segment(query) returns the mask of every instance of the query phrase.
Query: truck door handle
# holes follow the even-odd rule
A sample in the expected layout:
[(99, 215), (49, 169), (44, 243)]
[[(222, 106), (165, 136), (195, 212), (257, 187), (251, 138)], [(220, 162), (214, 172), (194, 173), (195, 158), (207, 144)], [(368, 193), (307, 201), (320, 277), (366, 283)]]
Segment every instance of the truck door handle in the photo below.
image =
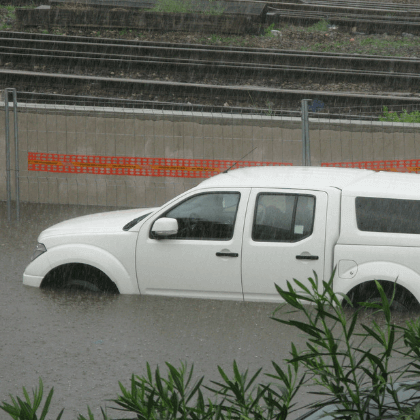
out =
[(216, 256), (221, 257), (238, 257), (239, 254), (238, 253), (224, 252), (216, 252)]
[(296, 255), (296, 259), (301, 260), (318, 260), (319, 258), (318, 256), (312, 255)]

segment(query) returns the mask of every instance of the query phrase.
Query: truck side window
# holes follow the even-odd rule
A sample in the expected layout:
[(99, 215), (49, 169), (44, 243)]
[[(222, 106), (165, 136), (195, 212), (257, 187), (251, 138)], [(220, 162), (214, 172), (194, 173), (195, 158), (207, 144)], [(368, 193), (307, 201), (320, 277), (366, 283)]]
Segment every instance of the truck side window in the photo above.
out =
[(366, 197), (356, 197), (356, 217), (358, 229), (362, 231), (393, 233), (420, 234), (420, 201), (416, 200), (395, 199)]
[(252, 234), (253, 241), (276, 242), (295, 242), (303, 239), (311, 235), (313, 230), (313, 226), (315, 205), (315, 197), (308, 195), (266, 193), (260, 193), (257, 197)]
[(228, 192), (226, 193), (211, 193), (199, 194), (189, 198), (167, 212), (163, 217), (173, 218), (178, 221), (178, 233), (166, 239), (220, 240), (230, 240), (233, 236), (234, 228), (240, 196), (240, 192)]

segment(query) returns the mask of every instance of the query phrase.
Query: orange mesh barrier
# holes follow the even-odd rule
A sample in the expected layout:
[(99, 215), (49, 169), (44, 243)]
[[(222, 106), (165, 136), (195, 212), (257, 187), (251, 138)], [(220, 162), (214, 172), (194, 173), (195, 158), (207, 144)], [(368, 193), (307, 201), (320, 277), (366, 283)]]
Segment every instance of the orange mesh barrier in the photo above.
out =
[(377, 171), (407, 172), (414, 173), (420, 173), (420, 160), (385, 160), (383, 161), (376, 161), (354, 162), (344, 162), (322, 163), (321, 166), (336, 167), (356, 168), (369, 169)]
[[(177, 159), (159, 158), (121, 157), (78, 155), (57, 154), (49, 153), (40, 153), (28, 152), (28, 171), (44, 171), (49, 172), (106, 175), (143, 176), (162, 177), (207, 178), (218, 174), (235, 164), (234, 160)], [(234, 168), (256, 166), (275, 166), (284, 165), (291, 166), (291, 163), (241, 161), (236, 163)]]

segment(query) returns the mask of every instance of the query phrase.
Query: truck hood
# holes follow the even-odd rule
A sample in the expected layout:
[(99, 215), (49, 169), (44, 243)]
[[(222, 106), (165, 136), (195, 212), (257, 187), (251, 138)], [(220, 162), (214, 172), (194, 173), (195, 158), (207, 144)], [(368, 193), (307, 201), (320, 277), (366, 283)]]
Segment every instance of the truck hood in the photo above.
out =
[(158, 208), (145, 208), (141, 209), (137, 209), (107, 212), (94, 214), (75, 218), (61, 222), (48, 228), (41, 233), (39, 238), (39, 242), (48, 237), (75, 234), (97, 233), (118, 232), (122, 231), (124, 226), (129, 222), (145, 214), (155, 211)]

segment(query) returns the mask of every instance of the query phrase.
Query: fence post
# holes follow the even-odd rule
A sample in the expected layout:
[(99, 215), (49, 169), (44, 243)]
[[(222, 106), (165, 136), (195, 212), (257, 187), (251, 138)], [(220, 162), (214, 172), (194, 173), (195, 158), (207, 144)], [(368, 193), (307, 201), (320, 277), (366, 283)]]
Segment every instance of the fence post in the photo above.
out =
[(20, 199), (19, 176), (19, 154), (18, 131), (18, 120), (17, 97), (17, 93), (15, 88), (12, 89), (13, 98), (13, 102), (14, 124), (14, 129), (15, 151), (15, 186), (16, 208), (16, 216), (18, 222), (20, 219)]
[(7, 201), (7, 215), (9, 223), (11, 219), (11, 171), (10, 152), (11, 148), (10, 143), (10, 126), (9, 97), (9, 93), (12, 93), (13, 97), (14, 130), (15, 163), (15, 187), (16, 213), (17, 221), (19, 221), (20, 215), (20, 202), (19, 179), (19, 154), (18, 135), (17, 98), (16, 89), (12, 88), (6, 88), (4, 91), (5, 113), (5, 134), (6, 156), (6, 179)]
[(6, 157), (6, 185), (7, 207), (7, 219), (10, 223), (11, 215), (11, 193), (10, 170), (10, 138), (9, 115), (9, 102), (8, 93), (9, 93), (8, 89), (4, 90), (5, 114), (5, 145), (6, 151), (5, 149)]
[(309, 131), (309, 125), (308, 106), (308, 102), (312, 100), (309, 99), (303, 99), (301, 102), (302, 127), (302, 166), (311, 166), (310, 144)]

